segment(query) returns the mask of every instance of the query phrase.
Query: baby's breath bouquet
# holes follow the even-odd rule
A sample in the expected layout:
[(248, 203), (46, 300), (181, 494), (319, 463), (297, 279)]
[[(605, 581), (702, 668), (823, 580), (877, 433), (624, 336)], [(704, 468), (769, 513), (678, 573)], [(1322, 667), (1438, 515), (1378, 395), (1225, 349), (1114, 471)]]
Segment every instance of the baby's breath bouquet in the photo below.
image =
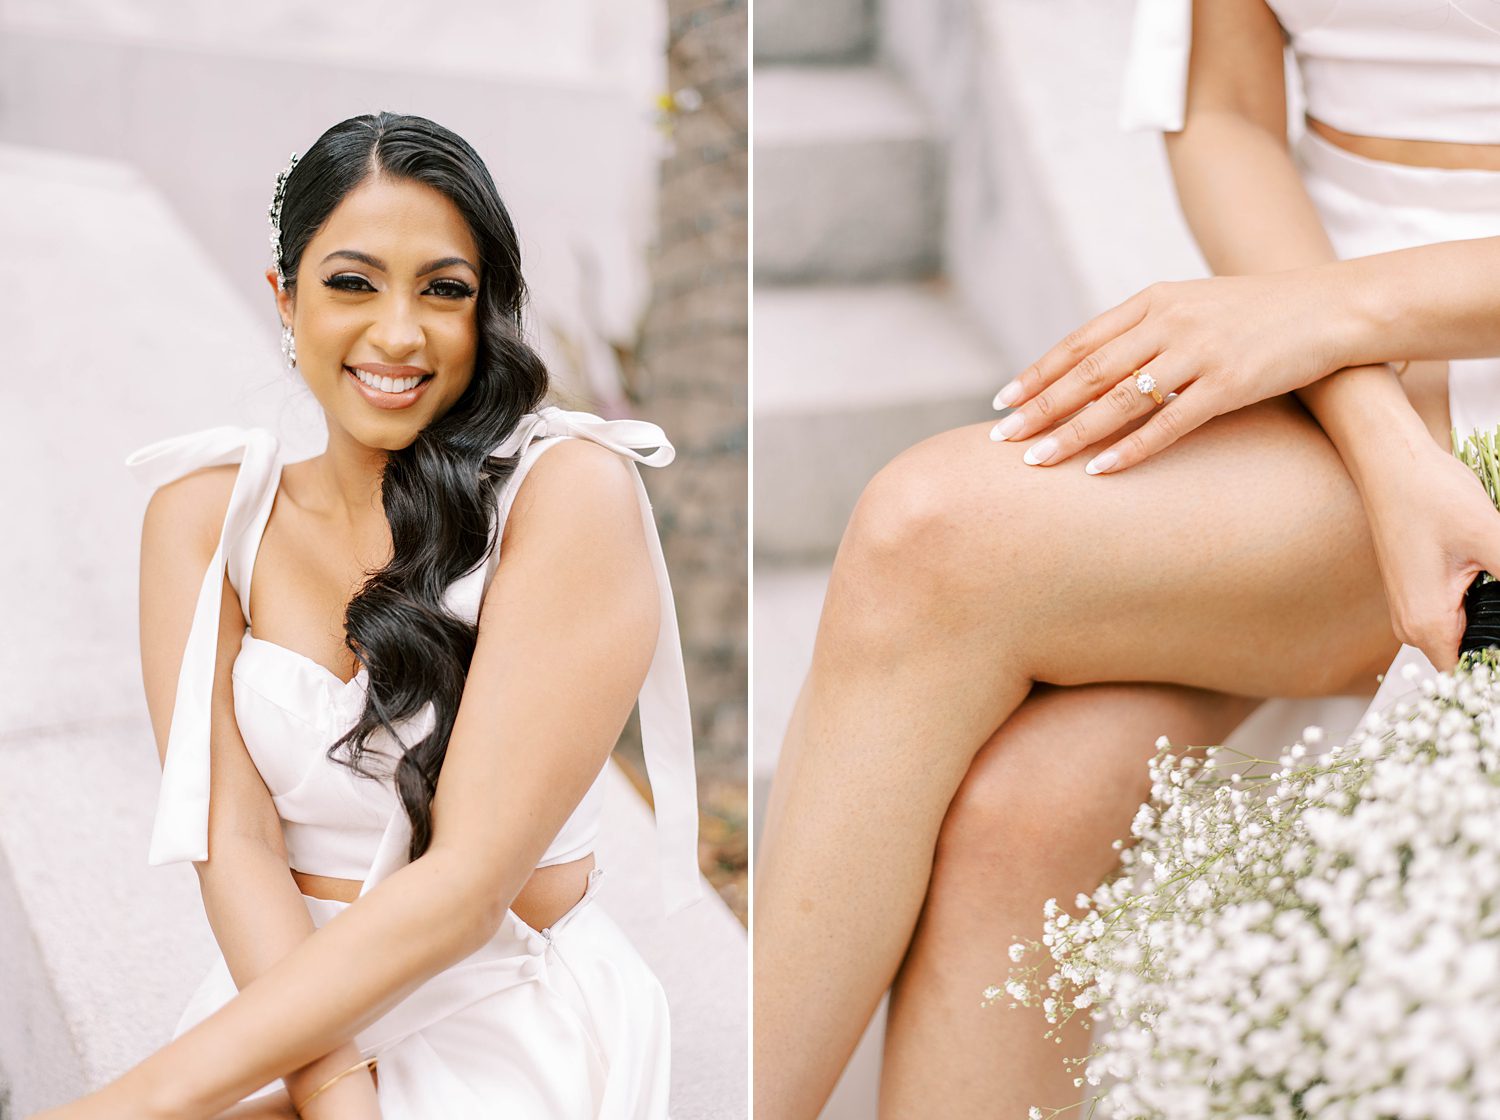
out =
[[(1041, 1007), (1054, 1026), (1086, 1011), (1095, 1038), (1077, 1083), (1103, 1087), (1082, 1103), (1114, 1120), (1270, 1117), (1292, 1120), (1467, 1120), (1500, 1114), (1500, 656), (1488, 649), (1464, 654), (1457, 669), (1420, 682), (1407, 698), (1369, 714), (1348, 741), (1321, 752), (1322, 731), (1310, 727), (1274, 764), (1218, 746), (1184, 755), (1163, 737), (1150, 766), (1153, 798), (1137, 812), (1117, 873), (1068, 911), (1049, 899), (1042, 940), (1012, 944), (1010, 979), (985, 995)], [(1500, 467), (1491, 439), (1475, 435), (1454, 451), (1478, 472), (1494, 498)], [(1032, 1107), (1033, 1120), (1065, 1111)]]

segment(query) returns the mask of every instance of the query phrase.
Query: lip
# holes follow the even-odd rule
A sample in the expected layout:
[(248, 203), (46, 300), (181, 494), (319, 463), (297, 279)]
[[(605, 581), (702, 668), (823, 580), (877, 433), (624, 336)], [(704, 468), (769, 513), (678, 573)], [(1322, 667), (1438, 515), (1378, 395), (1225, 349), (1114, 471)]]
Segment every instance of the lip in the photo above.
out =
[(394, 378), (426, 375), (432, 371), (423, 368), (407, 365), (391, 365), (380, 363), (360, 363), (349, 367), (370, 373), (376, 376), (386, 376)]
[(366, 385), (352, 372), (352, 367), (375, 374), (378, 370), (407, 370), (407, 373), (381, 373), (380, 376), (411, 376), (424, 375), (428, 372), (411, 367), (394, 367), (363, 364), (357, 367), (343, 366), (345, 375), (358, 392), (373, 406), (386, 410), (397, 410), (409, 407), (419, 399), (434, 378), (429, 376), (415, 387), (399, 393), (387, 393)]

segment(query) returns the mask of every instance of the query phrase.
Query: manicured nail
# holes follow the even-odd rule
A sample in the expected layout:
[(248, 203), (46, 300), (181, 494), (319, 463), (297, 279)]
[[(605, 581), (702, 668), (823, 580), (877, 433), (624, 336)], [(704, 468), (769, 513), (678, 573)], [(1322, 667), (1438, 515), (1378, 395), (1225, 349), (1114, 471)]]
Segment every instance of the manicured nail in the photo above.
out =
[(1024, 417), (1018, 413), (1014, 413), (998, 423), (991, 429), (990, 438), (994, 441), (1002, 441), (1011, 438), (1024, 426)]
[(1023, 457), (1024, 462), (1031, 465), (1043, 465), (1051, 459), (1058, 449), (1058, 440), (1050, 436), (1031, 446)]
[(993, 407), (997, 409), (1011, 406), (1019, 399), (1022, 390), (1018, 380), (1012, 380), (997, 393), (992, 403)]
[(1118, 460), (1118, 454), (1111, 450), (1097, 455), (1087, 463), (1085, 469), (1086, 473), (1091, 475), (1100, 473), (1114, 466)]

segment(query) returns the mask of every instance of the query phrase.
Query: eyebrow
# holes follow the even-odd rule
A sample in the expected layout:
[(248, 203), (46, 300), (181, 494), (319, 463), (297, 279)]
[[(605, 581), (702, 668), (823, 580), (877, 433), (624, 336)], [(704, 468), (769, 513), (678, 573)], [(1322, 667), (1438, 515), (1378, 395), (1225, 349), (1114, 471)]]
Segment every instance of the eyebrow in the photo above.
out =
[[(342, 249), (329, 253), (321, 263), (325, 263), (336, 258), (344, 258), (364, 263), (382, 271), (387, 270), (385, 262), (369, 254), (357, 250)], [(416, 275), (420, 277), (442, 268), (452, 265), (462, 265), (470, 269), (477, 276), (479, 271), (471, 262), (459, 256), (449, 256), (430, 261), (419, 268)]]

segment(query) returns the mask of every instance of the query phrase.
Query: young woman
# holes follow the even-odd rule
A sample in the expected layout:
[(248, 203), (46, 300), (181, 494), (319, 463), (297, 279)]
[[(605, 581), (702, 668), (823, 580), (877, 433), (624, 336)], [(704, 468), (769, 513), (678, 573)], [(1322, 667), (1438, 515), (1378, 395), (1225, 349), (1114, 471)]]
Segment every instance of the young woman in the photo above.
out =
[[(1003, 978), (1009, 941), (1039, 934), (1041, 903), (1093, 887), (1117, 859), (1110, 847), (1148, 791), (1144, 763), (1160, 733), (1190, 744), (1222, 741), (1263, 698), (1369, 693), (1387, 668), (1451, 666), (1456, 659), (1462, 591), (1477, 570), (1500, 564), (1500, 515), (1449, 451), (1449, 420), (1463, 431), (1500, 424), (1500, 362), (1422, 360), (1495, 351), (1375, 349), (1345, 360), (1407, 360), (1332, 370), (1340, 349), (1312, 328), (1289, 329), (1246, 315), (1209, 344), (1179, 335), (1184, 311), (1158, 287), (1117, 310), (1103, 326), (1073, 333), (996, 402), (1018, 406), (991, 440), (986, 425), (950, 432), (921, 443), (886, 466), (863, 494), (836, 558), (810, 671), (791, 719), (756, 864), (756, 1103), (764, 1120), (815, 1116), (885, 988), (893, 984), (882, 1080), (882, 1115), (1023, 1116), (1030, 1105), (1066, 1106), (1080, 1097), (1062, 1058), (1088, 1047), (1081, 1016), (1061, 1047), (1045, 1039), (1040, 1012), (981, 1006), (981, 989)], [(1183, 210), (1215, 273), (1263, 274), (1432, 241), (1500, 235), (1500, 36), (1478, 2), (1287, 0), (1142, 0), (1130, 95), (1137, 122), (1163, 128)], [(1309, 122), (1297, 149), (1288, 150), (1283, 53), (1288, 37), (1304, 84)]]
[(516, 233), (486, 167), (465, 140), (423, 117), (378, 113), (335, 124), (282, 176), (271, 208), (275, 295), (287, 355), (326, 414), (328, 447), (314, 458), (286, 463), (270, 431), (225, 427), (159, 441), (126, 461), (155, 490), (146, 512), (141, 553), (141, 655), (147, 698), (164, 767), (150, 862), (193, 861), (222, 958), (201, 984), (169, 1044), (90, 1097), (42, 1114), (48, 1119), (244, 1116), (406, 1120), (498, 1116), (658, 1118), (667, 1115), (668, 1013), (660, 983), (594, 900), (600, 871), (592, 855), (609, 752), (638, 697), (662, 843), (666, 905), (674, 910), (698, 893), (690, 723), (671, 591), (636, 462), (665, 466), (673, 450), (656, 426), (540, 407), (547, 374), (520, 334), (524, 293)]

